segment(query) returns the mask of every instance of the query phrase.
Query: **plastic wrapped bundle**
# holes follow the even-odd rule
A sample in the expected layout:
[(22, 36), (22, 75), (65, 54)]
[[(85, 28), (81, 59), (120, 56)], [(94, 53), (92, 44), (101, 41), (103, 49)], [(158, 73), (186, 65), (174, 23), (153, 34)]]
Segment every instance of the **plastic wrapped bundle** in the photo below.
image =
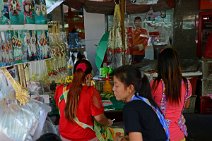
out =
[(39, 116), (38, 127), (37, 127), (32, 139), (33, 141), (38, 139), (43, 133), (44, 132), (42, 132), (45, 125), (46, 120), (47, 116), (47, 114), (51, 111), (51, 107), (47, 105), (44, 103), (38, 102), (38, 101), (36, 102), (40, 105), (41, 109), (39, 113)]
[(3, 132), (6, 136), (12, 140), (19, 141), (25, 141), (26, 139), (31, 140), (32, 140), (32, 136), (33, 136), (38, 125), (39, 115), (41, 108), (37, 102), (30, 100), (26, 105), (22, 106), (18, 105), (16, 101), (12, 100), (12, 101), (2, 102), (2, 105), (0, 111), (1, 118), (0, 123), (0, 132)]
[[(20, 84), (15, 81), (6, 69), (5, 70), (4, 68), (0, 70), (0, 83), (0, 116), (1, 114), (0, 123), (0, 139), (8, 138), (10, 138), (5, 140), (10, 141), (31, 141), (35, 138), (37, 139), (41, 134), (43, 126), (47, 116), (47, 114), (50, 110), (50, 107), (38, 101), (29, 99), (29, 97), (28, 93), (26, 89), (22, 88)], [(9, 86), (10, 87), (5, 87), (5, 86)]]
[(45, 121), (43, 129), (42, 134), (51, 133), (53, 133), (59, 135), (57, 128), (57, 126), (53, 124), (53, 123), (50, 118), (46, 118), (48, 119)]
[(18, 105), (15, 101), (7, 101), (7, 103), (3, 103), (1, 100), (1, 107), (0, 112), (1, 116), (0, 125), (0, 138), (1, 140), (1, 135), (3, 135), (10, 139), (12, 141), (12, 140), (17, 141), (30, 141), (35, 140), (40, 137), (47, 115), (47, 114), (50, 110), (50, 107), (47, 105), (35, 100), (30, 100), (26, 105), (22, 106)]

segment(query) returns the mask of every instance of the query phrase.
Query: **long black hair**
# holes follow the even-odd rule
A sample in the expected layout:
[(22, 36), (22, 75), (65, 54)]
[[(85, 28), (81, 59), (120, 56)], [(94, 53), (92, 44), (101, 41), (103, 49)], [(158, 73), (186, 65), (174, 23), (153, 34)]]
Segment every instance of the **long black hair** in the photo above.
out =
[(153, 101), (151, 90), (150, 84), (147, 76), (140, 71), (137, 67), (130, 65), (125, 65), (120, 67), (116, 69), (115, 68), (113, 75), (121, 81), (126, 87), (130, 85), (133, 85), (135, 90), (135, 95), (141, 96), (148, 99), (150, 102), (154, 107), (158, 107), (154, 100)]
[(187, 81), (185, 77), (182, 77), (181, 69), (180, 64), (179, 58), (177, 53), (176, 50), (175, 50), (171, 48), (166, 48), (159, 54), (158, 59), (157, 69), (158, 71), (158, 76), (155, 80), (153, 84), (153, 90), (156, 90), (159, 83), (161, 79), (164, 81), (165, 85), (165, 94), (167, 98), (167, 100), (171, 102), (172, 103), (179, 103), (181, 99), (181, 82), (183, 79), (185, 86), (187, 83)]
[(72, 120), (76, 117), (76, 113), (78, 105), (79, 100), (79, 96), (81, 92), (83, 83), (85, 82), (85, 77), (92, 72), (92, 66), (88, 60), (87, 60), (84, 59), (77, 62), (74, 67), (74, 75), (71, 87), (67, 96), (67, 99), (65, 109), (65, 117), (70, 121), (74, 121)]

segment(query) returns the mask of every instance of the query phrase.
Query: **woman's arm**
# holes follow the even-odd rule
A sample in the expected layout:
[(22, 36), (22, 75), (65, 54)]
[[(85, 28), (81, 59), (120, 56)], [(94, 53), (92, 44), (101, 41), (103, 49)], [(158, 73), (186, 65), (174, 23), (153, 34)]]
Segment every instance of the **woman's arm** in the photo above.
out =
[(187, 80), (188, 84), (186, 85), (188, 85), (186, 89), (186, 94), (187, 92), (185, 99), (185, 103), (184, 108), (188, 108), (190, 104), (190, 98), (192, 94), (192, 86), (189, 80)]
[(112, 120), (107, 118), (104, 114), (99, 114), (101, 115), (94, 116), (94, 119), (99, 123), (106, 126), (110, 126), (114, 123), (113, 122)]
[(143, 141), (142, 133), (140, 132), (129, 132), (129, 141)]
[(190, 102), (190, 98), (188, 99), (187, 100), (185, 104), (184, 108), (189, 108)]

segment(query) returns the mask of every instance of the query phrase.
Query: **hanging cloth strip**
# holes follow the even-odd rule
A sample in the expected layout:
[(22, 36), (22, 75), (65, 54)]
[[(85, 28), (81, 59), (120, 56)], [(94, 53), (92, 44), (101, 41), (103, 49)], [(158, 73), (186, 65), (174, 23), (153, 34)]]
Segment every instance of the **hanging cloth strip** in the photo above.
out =
[[(165, 93), (165, 85), (162, 79), (162, 88), (163, 92), (162, 95), (161, 104), (160, 108), (164, 115), (165, 115), (167, 104), (167, 99)], [(182, 113), (178, 120), (178, 123), (177, 123), (180, 129), (184, 134), (186, 136), (188, 136), (186, 124), (185, 126), (185, 119)], [(186, 83), (187, 87), (186, 92), (184, 100), (184, 106), (186, 102), (186, 98), (187, 99), (189, 95), (188, 96), (189, 91), (188, 82), (188, 79)], [(168, 124), (168, 127), (172, 121), (168, 119), (166, 119), (166, 120)], [(182, 82), (183, 84), (183, 81)]]
[(152, 108), (156, 114), (159, 120), (165, 131), (167, 138), (167, 140), (165, 141), (169, 141), (170, 137), (170, 135), (167, 123), (166, 122), (165, 118), (158, 108), (154, 107), (149, 101), (149, 100), (141, 96), (135, 95), (134, 95), (131, 100), (140, 100), (144, 102)]
[(116, 68), (122, 65), (123, 64), (124, 46), (122, 41), (121, 26), (121, 17), (120, 6), (119, 4), (115, 4), (114, 12), (113, 23), (112, 27), (109, 33), (108, 44), (108, 60), (110, 60), (112, 68)]

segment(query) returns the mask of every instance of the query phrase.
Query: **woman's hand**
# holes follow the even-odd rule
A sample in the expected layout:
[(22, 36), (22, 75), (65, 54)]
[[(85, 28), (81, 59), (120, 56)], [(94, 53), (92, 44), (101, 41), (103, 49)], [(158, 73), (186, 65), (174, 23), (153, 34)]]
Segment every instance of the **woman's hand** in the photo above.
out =
[(112, 126), (113, 124), (113, 120), (109, 119), (108, 120), (108, 126)]
[(113, 122), (113, 120), (107, 118), (104, 114), (99, 114), (101, 115), (94, 116), (95, 120), (99, 123), (105, 126), (112, 126)]
[(114, 141), (129, 141), (129, 137), (127, 136), (116, 135)]

